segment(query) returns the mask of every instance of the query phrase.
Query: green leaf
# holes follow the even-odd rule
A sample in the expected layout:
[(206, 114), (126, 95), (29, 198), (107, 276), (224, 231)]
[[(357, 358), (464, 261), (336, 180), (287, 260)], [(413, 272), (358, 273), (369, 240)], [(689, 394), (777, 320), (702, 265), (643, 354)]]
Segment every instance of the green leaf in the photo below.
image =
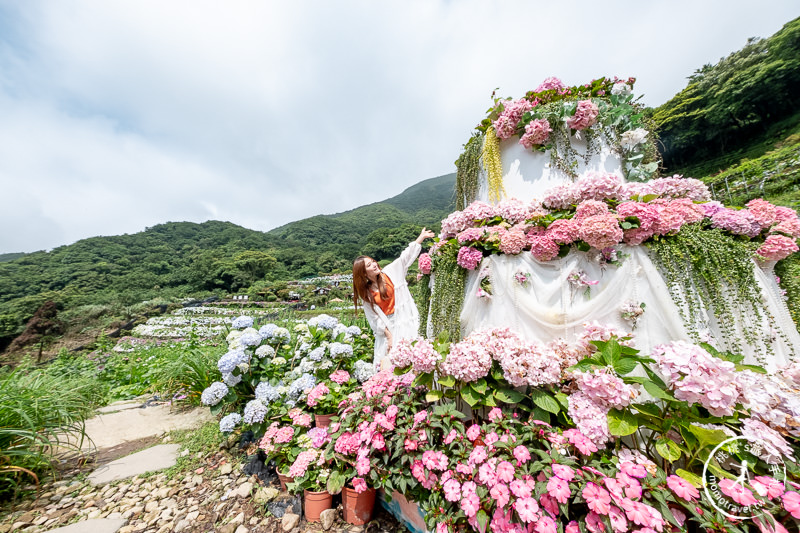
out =
[(446, 376), (442, 377), (437, 380), (439, 384), (445, 387), (452, 387), (455, 385), (456, 381), (454, 377), (452, 376)]
[(656, 404), (652, 403), (637, 403), (632, 406), (640, 412), (651, 416), (656, 417), (660, 416), (661, 412), (660, 408)]
[(767, 370), (765, 368), (754, 365), (742, 364), (736, 364), (735, 367), (736, 371), (750, 370), (756, 373), (767, 374)]
[(560, 407), (558, 401), (545, 391), (541, 389), (533, 389), (531, 392), (531, 396), (534, 403), (536, 405), (542, 409), (550, 413), (556, 414), (560, 411)]
[(424, 386), (428, 387), (432, 385), (433, 379), (433, 373), (423, 373), (418, 375), (415, 379), (413, 383), (414, 386)]
[(483, 378), (482, 378), (480, 379), (474, 383), (472, 383), (472, 388), (477, 392), (484, 395), (487, 389), (487, 384), (485, 379)]
[(670, 401), (674, 401), (674, 398), (655, 383), (651, 381), (647, 381), (642, 384), (646, 392), (655, 398)]
[(476, 518), (477, 518), (478, 526), (479, 531), (484, 532), (487, 530), (487, 526), (489, 521), (489, 518), (486, 512), (482, 509), (478, 511)]
[(342, 473), (336, 470), (332, 470), (328, 478), (326, 486), (328, 492), (332, 494), (337, 494), (341, 491), (345, 484), (347, 480), (346, 476)]
[(729, 438), (722, 430), (711, 430), (703, 428), (690, 424), (687, 429), (699, 440), (699, 448), (703, 448), (707, 446), (714, 446), (721, 443)]
[(677, 475), (690, 483), (696, 488), (701, 488), (703, 484), (702, 478), (695, 474), (685, 470), (681, 469), (677, 469), (675, 472)]
[(639, 362), (633, 359), (629, 358), (621, 358), (616, 361), (613, 365), (614, 370), (620, 375), (624, 375), (631, 372), (638, 366)]
[(638, 428), (638, 422), (636, 416), (627, 410), (621, 411), (617, 409), (611, 409), (608, 414), (608, 425), (610, 434), (614, 436), (626, 436), (635, 432)]
[(521, 393), (515, 390), (511, 389), (498, 389), (494, 391), (494, 397), (499, 401), (505, 403), (511, 404), (515, 404), (519, 403), (523, 400), (525, 396)]
[(444, 395), (443, 391), (439, 390), (432, 390), (426, 393), (426, 401), (429, 402), (434, 402), (440, 400), (441, 400)]
[(663, 458), (673, 462), (679, 459), (682, 454), (680, 448), (675, 442), (668, 438), (661, 438), (656, 441), (656, 450)]
[(466, 403), (472, 407), (479, 403), (481, 399), (481, 395), (479, 395), (468, 383), (461, 391), (461, 397)]

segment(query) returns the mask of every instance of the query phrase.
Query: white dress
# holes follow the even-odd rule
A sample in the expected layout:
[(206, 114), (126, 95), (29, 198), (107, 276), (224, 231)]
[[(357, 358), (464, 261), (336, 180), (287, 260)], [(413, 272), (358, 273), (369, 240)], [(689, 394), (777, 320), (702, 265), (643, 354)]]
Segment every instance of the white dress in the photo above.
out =
[(391, 316), (386, 316), (378, 306), (371, 307), (368, 302), (363, 302), (363, 307), (366, 318), (375, 335), (374, 354), (374, 364), (379, 368), (382, 361), (387, 355), (388, 342), (383, 329), (388, 328), (395, 344), (402, 339), (412, 339), (418, 336), (419, 322), (419, 314), (415, 303), (406, 282), (406, 275), (409, 267), (418, 258), (422, 247), (416, 241), (411, 243), (401, 254), (399, 258), (388, 265), (382, 270), (390, 279), (394, 285), (395, 311)]

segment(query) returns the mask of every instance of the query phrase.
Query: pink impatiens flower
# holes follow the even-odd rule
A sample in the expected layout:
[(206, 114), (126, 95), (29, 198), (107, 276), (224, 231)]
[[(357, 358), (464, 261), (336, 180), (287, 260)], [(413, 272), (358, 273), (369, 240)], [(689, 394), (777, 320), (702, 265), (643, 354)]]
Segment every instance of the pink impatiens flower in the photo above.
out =
[(588, 505), (589, 509), (601, 515), (607, 515), (610, 510), (610, 494), (605, 489), (590, 481), (583, 490), (582, 495)]
[(507, 483), (511, 482), (515, 477), (515, 470), (512, 464), (507, 461), (501, 461), (496, 468), (496, 472), (498, 479)]
[(800, 519), (800, 493), (790, 491), (785, 493), (782, 498), (783, 508), (788, 512), (795, 518)]
[(514, 506), (522, 521), (529, 523), (535, 521), (540, 517), (538, 504), (534, 498), (528, 497), (519, 499), (515, 502)]
[(741, 505), (748, 506), (755, 504), (758, 500), (753, 496), (752, 492), (741, 484), (729, 479), (723, 479), (718, 484), (721, 491), (728, 496)]
[(668, 488), (674, 492), (677, 496), (686, 500), (693, 501), (699, 497), (699, 491), (690, 483), (686, 480), (676, 475), (670, 475), (666, 480)]
[(550, 495), (560, 503), (567, 503), (571, 494), (568, 482), (556, 476), (550, 478), (547, 484), (547, 490)]
[(368, 488), (366, 481), (363, 478), (357, 477), (352, 480), (353, 487), (356, 492), (361, 493), (367, 490)]
[(461, 503), (461, 508), (467, 517), (474, 517), (477, 513), (480, 508), (480, 501), (476, 493), (472, 492), (462, 498)]
[(562, 465), (555, 462), (552, 466), (553, 472), (556, 476), (566, 481), (570, 481), (574, 478), (575, 474), (574, 469), (566, 465)]
[(523, 464), (530, 460), (531, 456), (529, 450), (524, 446), (521, 445), (514, 448), (513, 453), (514, 456), (520, 464)]

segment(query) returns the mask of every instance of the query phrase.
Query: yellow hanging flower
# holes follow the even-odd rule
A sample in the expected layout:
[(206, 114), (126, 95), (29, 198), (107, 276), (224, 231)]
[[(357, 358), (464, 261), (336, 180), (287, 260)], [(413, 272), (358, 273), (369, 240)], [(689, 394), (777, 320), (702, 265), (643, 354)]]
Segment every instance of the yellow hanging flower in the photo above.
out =
[(496, 204), (506, 195), (503, 184), (503, 171), (500, 153), (499, 140), (494, 129), (491, 125), (487, 130), (484, 139), (481, 155), (484, 169), (487, 173), (488, 191), (488, 199), (490, 203)]

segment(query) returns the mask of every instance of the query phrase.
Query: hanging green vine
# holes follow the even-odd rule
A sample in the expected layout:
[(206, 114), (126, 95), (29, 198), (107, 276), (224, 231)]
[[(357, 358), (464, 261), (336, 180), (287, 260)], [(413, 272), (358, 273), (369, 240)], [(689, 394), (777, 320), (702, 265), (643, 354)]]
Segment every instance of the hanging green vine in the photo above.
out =
[(665, 278), (672, 297), (691, 336), (696, 340), (700, 340), (698, 325), (703, 323), (703, 308), (714, 314), (723, 335), (718, 341), (724, 344), (723, 349), (740, 353), (742, 347), (740, 340), (763, 353), (772, 353), (772, 346), (765, 333), (751, 324), (744, 323), (749, 315), (759, 323), (765, 314), (755, 276), (752, 258), (756, 244), (749, 241), (735, 239), (718, 229), (705, 228), (698, 224), (690, 224), (682, 227), (677, 235), (658, 239), (647, 243), (656, 264)]
[(480, 165), (480, 157), (483, 144), (483, 135), (480, 133), (475, 133), (464, 146), (465, 150), (458, 158), (455, 163), (457, 167), (456, 190), (456, 210), (462, 210), (477, 198), (479, 187)]
[(432, 335), (435, 339), (442, 333), (446, 332), (449, 342), (456, 342), (460, 340), (461, 334), (460, 317), (464, 299), (466, 276), (466, 271), (457, 264), (457, 247), (447, 247), (442, 249), (440, 253), (433, 256), (434, 260), (433, 269), (435, 276), (433, 292), (431, 296), (430, 313), (432, 329)]

